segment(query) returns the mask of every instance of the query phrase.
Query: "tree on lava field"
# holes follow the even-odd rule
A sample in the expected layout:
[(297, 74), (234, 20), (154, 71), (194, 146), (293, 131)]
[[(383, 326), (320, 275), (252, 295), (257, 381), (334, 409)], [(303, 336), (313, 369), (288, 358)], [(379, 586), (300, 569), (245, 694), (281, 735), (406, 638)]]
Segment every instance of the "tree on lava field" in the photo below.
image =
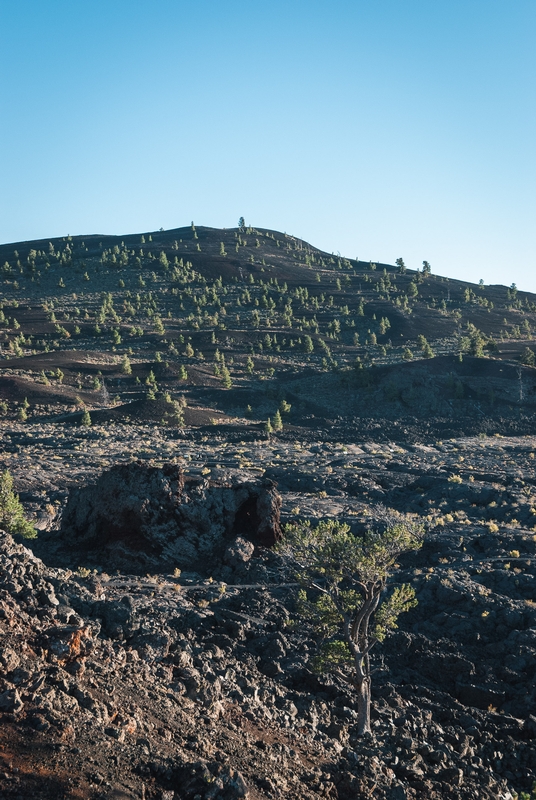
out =
[(386, 592), (389, 575), (397, 568), (396, 561), (403, 552), (420, 548), (423, 537), (423, 527), (414, 521), (397, 522), (382, 532), (367, 531), (363, 536), (354, 535), (348, 525), (331, 520), (321, 522), (313, 529), (308, 521), (286, 526), (284, 537), (276, 549), (283, 560), (284, 566), (292, 572), (302, 587), (298, 597), (298, 615), (305, 622), (310, 624), (319, 638), (319, 650), (312, 663), (314, 671), (335, 673), (354, 689), (358, 697), (358, 735), (370, 733), (371, 676), (370, 651), (377, 642), (382, 642), (390, 631), (396, 628), (398, 616), (417, 604), (414, 589), (408, 584), (397, 585), (390, 592)]

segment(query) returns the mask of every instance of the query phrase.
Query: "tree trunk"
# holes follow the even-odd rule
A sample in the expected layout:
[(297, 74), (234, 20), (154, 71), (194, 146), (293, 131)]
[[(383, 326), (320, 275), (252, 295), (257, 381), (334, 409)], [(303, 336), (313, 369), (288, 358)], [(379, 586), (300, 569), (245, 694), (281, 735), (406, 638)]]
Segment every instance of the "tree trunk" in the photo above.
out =
[(358, 685), (357, 687), (358, 695), (358, 735), (361, 736), (367, 733), (371, 733), (370, 718), (371, 689), (370, 678), (364, 677)]

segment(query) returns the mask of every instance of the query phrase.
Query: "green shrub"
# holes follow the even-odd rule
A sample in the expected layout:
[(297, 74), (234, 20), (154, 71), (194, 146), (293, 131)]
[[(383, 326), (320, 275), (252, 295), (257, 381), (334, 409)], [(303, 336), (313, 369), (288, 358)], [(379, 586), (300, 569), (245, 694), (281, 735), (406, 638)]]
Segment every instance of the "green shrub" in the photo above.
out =
[(0, 528), (13, 535), (17, 534), (29, 539), (36, 538), (37, 532), (31, 523), (26, 520), (23, 508), (19, 498), (13, 491), (13, 478), (7, 469), (2, 474), (0, 478)]

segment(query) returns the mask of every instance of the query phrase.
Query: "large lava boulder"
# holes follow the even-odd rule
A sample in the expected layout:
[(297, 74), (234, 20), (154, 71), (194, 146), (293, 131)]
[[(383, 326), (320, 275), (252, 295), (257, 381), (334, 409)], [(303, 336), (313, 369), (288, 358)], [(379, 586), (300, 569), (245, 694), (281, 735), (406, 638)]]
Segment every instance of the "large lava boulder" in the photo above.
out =
[(273, 484), (267, 481), (218, 484), (207, 480), (188, 479), (177, 465), (167, 463), (161, 467), (149, 466), (141, 461), (115, 466), (100, 475), (96, 483), (71, 490), (62, 518), (60, 535), (73, 548), (107, 555), (107, 567), (124, 567), (125, 561), (146, 565), (158, 563), (189, 569), (221, 557), (230, 543), (238, 537), (248, 540), (256, 546), (270, 547), (281, 537), (280, 520), (281, 499)]

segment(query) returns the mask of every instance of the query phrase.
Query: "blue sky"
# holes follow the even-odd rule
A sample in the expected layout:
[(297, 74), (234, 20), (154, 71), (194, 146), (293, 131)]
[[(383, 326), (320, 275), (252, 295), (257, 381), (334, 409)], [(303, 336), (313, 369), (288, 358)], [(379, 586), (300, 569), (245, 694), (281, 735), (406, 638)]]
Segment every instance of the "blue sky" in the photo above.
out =
[(239, 2), (235, 0), (85, 0), (2, 0), (0, 14), (0, 242), (74, 234), (138, 232), (190, 224), (232, 228), (242, 214), (250, 224), (291, 232), (330, 252), (390, 263), (401, 255), (413, 269), (427, 259), (436, 273), (488, 283), (516, 283), (521, 288), (536, 291), (535, 156), (536, 144), (536, 3), (532, 0), (450, 0), (441, 3), (428, 0), (282, 0)]

